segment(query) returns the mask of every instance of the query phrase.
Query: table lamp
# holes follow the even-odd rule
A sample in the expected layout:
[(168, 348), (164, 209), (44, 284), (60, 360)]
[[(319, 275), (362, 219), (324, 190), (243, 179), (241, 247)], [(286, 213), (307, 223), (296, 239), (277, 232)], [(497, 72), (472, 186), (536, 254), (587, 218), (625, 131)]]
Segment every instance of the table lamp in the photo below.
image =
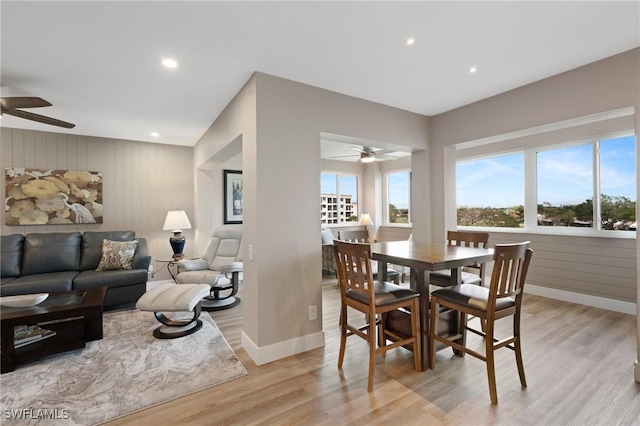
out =
[[(359, 225), (364, 225), (365, 229), (368, 230), (367, 226), (370, 225), (374, 225), (369, 213), (364, 213), (360, 215), (359, 221)], [(369, 238), (372, 243), (375, 239), (375, 234), (373, 234), (373, 236)]]
[(182, 234), (182, 229), (191, 229), (191, 225), (188, 217), (185, 211), (181, 210), (168, 211), (164, 224), (163, 230), (171, 230), (173, 234), (169, 241), (173, 251), (173, 259), (178, 260), (184, 257), (183, 251), (185, 243), (185, 238)]

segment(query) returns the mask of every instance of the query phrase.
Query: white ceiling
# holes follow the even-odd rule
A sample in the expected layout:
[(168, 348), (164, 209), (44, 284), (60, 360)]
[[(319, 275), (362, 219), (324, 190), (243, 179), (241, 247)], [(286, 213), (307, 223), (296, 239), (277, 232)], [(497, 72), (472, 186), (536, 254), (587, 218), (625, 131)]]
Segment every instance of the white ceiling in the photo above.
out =
[[(74, 2), (16, 2), (0, 1), (1, 37), (1, 96), (39, 96), (51, 102), (54, 106), (30, 110), (76, 124), (75, 129), (67, 130), (4, 115), (1, 126), (193, 146), (255, 70), (425, 115), (435, 115), (523, 85), (640, 46), (640, 5), (639, 1), (539, 2), (214, 2)], [(175, 58), (180, 66), (172, 71), (159, 65), (163, 57)], [(344, 151), (357, 141), (337, 141)], [(472, 65), (479, 69), (474, 76), (467, 72)], [(413, 46), (405, 44), (408, 37), (416, 38)], [(161, 133), (159, 138), (150, 137), (152, 130)]]

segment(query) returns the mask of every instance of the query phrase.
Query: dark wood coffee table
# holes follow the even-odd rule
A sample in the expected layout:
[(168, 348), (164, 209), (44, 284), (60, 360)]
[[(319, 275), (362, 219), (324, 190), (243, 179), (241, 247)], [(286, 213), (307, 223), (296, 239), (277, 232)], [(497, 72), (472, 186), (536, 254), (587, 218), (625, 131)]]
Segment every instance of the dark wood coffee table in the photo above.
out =
[[(79, 290), (67, 292), (51, 293), (45, 301), (35, 306), (23, 308), (0, 307), (1, 345), (1, 373), (15, 371), (15, 364), (21, 364), (35, 360), (48, 355), (84, 347), (86, 342), (103, 338), (102, 317), (103, 303), (107, 288), (103, 286), (84, 290)], [(55, 336), (17, 348), (14, 347), (14, 327), (23, 325), (36, 325), (56, 332)]]

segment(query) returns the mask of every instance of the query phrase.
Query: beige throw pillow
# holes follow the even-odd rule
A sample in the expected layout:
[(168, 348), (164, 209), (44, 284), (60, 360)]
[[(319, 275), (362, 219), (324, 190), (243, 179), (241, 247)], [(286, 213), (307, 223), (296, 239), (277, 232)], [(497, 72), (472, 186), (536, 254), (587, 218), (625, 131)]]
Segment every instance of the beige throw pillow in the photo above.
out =
[(108, 240), (104, 239), (102, 246), (102, 254), (101, 259), (96, 271), (123, 270), (131, 270), (132, 268), (133, 259), (139, 240), (125, 241), (126, 242)]

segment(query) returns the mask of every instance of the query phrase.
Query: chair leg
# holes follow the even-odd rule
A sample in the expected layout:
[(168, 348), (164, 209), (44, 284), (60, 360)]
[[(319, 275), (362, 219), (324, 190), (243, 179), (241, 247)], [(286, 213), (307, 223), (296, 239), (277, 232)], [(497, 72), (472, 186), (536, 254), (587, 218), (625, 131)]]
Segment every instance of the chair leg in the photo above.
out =
[(434, 369), (435, 367), (436, 348), (435, 345), (435, 335), (437, 328), (438, 317), (437, 312), (438, 306), (436, 302), (436, 298), (432, 296), (430, 304), (430, 319), (429, 342), (429, 352), (430, 350), (429, 359), (429, 369)]
[[(377, 334), (378, 336), (378, 346), (383, 348), (386, 344), (385, 324), (386, 320), (386, 313), (382, 313), (381, 315), (380, 313), (380, 321), (377, 328), (378, 332)], [(383, 355), (386, 355), (386, 352), (383, 352)]]
[(494, 334), (494, 326), (493, 322), (487, 322), (486, 331), (486, 337), (485, 341), (486, 351), (486, 357), (487, 371), (489, 390), (491, 402), (493, 405), (497, 405), (498, 403), (497, 391), (495, 373), (494, 346), (494, 342), (493, 340)]
[(340, 347), (338, 361), (338, 368), (342, 368), (345, 353), (347, 334), (347, 309), (344, 305), (341, 307), (340, 318), (340, 324), (341, 332)]
[[(457, 343), (466, 348), (467, 327), (468, 323), (468, 314), (459, 311), (459, 328), (460, 326), (459, 332), (461, 337), (458, 339)], [(459, 350), (452, 347), (454, 354), (461, 357), (465, 357), (465, 352)]]
[(518, 310), (514, 316), (514, 335), (515, 339), (514, 344), (515, 353), (518, 371), (520, 379), (521, 385), (525, 389), (527, 386), (524, 369), (522, 354), (521, 346), (520, 327), (520, 315)]
[(414, 366), (415, 370), (419, 372), (422, 371), (421, 341), (421, 336), (419, 324), (420, 322), (420, 316), (419, 299), (415, 297), (413, 305), (411, 309), (411, 314), (412, 332), (414, 339), (413, 346)]
[(369, 344), (369, 364), (368, 387), (368, 392), (372, 392), (373, 390), (375, 370), (376, 341), (376, 322), (374, 316), (373, 321), (369, 321), (369, 328), (368, 332)]

